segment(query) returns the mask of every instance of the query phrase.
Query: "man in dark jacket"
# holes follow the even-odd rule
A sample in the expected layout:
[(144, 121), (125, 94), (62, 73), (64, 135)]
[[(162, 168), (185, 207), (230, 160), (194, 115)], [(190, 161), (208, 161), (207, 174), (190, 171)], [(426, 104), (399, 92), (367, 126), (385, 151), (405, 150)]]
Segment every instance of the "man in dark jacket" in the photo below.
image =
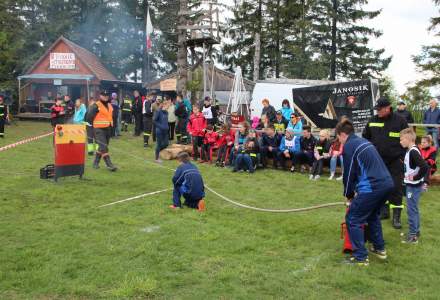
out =
[(262, 115), (266, 115), (266, 116), (272, 124), (273, 122), (274, 124), (276, 117), (276, 112), (275, 108), (271, 105), (268, 99), (263, 99), (262, 102), (263, 106)]
[[(440, 125), (440, 111), (437, 107), (437, 99), (434, 98), (430, 100), (429, 104), (430, 108), (424, 113), (423, 123), (426, 124), (435, 124)], [(439, 146), (439, 128), (437, 127), (427, 127), (426, 130), (427, 135), (431, 135), (433, 139), (434, 145), (438, 150)]]
[(186, 129), (189, 117), (189, 114), (185, 105), (181, 97), (178, 96), (176, 99), (175, 110), (175, 114), (177, 118), (177, 122), (176, 133), (177, 143), (180, 144), (182, 143), (185, 144), (187, 143), (187, 134)]
[[(317, 139), (312, 135), (310, 126), (304, 126), (303, 129), (303, 134), (300, 138), (300, 153), (296, 154), (294, 158), (294, 164), (307, 164), (310, 168), (315, 160), (314, 155), (314, 151), (316, 143), (317, 143)], [(300, 172), (304, 172), (304, 167), (302, 167)]]
[(160, 151), (164, 149), (168, 146), (169, 142), (168, 134), (169, 130), (168, 123), (168, 114), (167, 110), (169, 105), (170, 105), (170, 101), (156, 100), (158, 108), (155, 113), (153, 119), (156, 135), (156, 143), (155, 158), (157, 163), (163, 162), (159, 158)]
[(368, 141), (355, 135), (353, 124), (347, 120), (340, 123), (336, 127), (336, 134), (338, 139), (344, 146), (343, 158), (344, 162), (344, 172), (343, 176), (344, 190), (343, 194), (347, 199), (350, 204), (346, 217), (346, 224), (348, 232), (353, 249), (352, 257), (348, 259), (347, 263), (358, 265), (368, 265), (368, 253), (365, 247), (365, 235), (363, 226), (368, 223), (368, 235), (372, 245), (369, 251), (381, 259), (387, 259), (380, 218), (380, 211), (393, 188), (394, 184), (392, 178), (375, 147)]
[(143, 103), (142, 98), (140, 95), (139, 91), (135, 90), (133, 94), (134, 98), (132, 102), (132, 112), (134, 116), (135, 122), (135, 127), (134, 136), (140, 136), (140, 135), (142, 131), (142, 113)]
[(182, 195), (186, 201), (183, 204), (191, 208), (196, 208), (200, 211), (204, 209), (204, 198), (205, 196), (203, 179), (197, 167), (191, 163), (189, 154), (185, 152), (180, 152), (177, 157), (180, 164), (175, 173), (172, 180), (174, 186), (173, 195), (173, 204), (169, 207), (174, 209), (181, 208), (181, 203), (180, 199)]
[(278, 168), (278, 162), (279, 156), (278, 154), (282, 136), (276, 133), (275, 129), (273, 125), (272, 125), (265, 129), (265, 132), (262, 137), (261, 146), (261, 150), (263, 168), (267, 166), (267, 158), (273, 158), (273, 164), (274, 168)]
[(403, 129), (408, 128), (407, 121), (393, 113), (390, 101), (386, 98), (380, 98), (375, 107), (377, 111), (377, 115), (372, 117), (366, 126), (363, 132), (363, 137), (371, 142), (376, 148), (379, 154), (387, 167), (390, 174), (394, 181), (394, 190), (389, 196), (389, 203), (384, 206), (382, 213), (382, 218), (389, 218), (389, 208), (393, 208), (393, 216), (392, 223), (394, 228), (401, 229), (401, 224), (400, 217), (402, 208), (403, 186), (404, 171), (403, 160), (405, 154), (405, 150), (400, 144), (400, 133)]
[(142, 112), (143, 116), (143, 128), (144, 134), (143, 132), (144, 138), (143, 136), (144, 142), (144, 148), (148, 147), (149, 143), (149, 139), (152, 133), (153, 119), (153, 111), (152, 102), (153, 98), (152, 94), (148, 94), (150, 95), (147, 95), (146, 99), (143, 104)]
[(401, 100), (399, 100), (396, 112), (394, 113), (399, 116), (400, 116), (406, 120), (408, 124), (413, 123), (414, 123), (414, 120), (412, 114), (406, 109), (407, 107), (405, 101)]

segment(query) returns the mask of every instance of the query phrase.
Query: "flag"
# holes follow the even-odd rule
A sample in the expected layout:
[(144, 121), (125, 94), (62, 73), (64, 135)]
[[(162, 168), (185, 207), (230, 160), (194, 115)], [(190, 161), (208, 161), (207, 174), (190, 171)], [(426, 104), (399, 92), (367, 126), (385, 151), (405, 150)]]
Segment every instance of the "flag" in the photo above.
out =
[(147, 50), (151, 50), (152, 46), (152, 40), (153, 28), (151, 20), (150, 15), (149, 9), (148, 8), (147, 16), (145, 34), (146, 32), (146, 48)]

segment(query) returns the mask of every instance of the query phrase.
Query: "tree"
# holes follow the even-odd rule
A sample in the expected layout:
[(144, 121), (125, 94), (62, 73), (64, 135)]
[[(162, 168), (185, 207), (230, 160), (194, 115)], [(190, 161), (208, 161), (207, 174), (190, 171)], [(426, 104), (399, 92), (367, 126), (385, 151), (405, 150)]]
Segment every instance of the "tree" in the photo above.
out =
[[(426, 87), (438, 85), (440, 84), (440, 43), (428, 46), (423, 46), (421, 54), (413, 57), (413, 61), (414, 61), (419, 72), (425, 75), (425, 78), (419, 81), (418, 84)], [(438, 30), (440, 23), (440, 17), (436, 17), (431, 19), (431, 24), (428, 30), (433, 31), (437, 31), (435, 35), (440, 38), (440, 30)], [(434, 0), (435, 5), (440, 5), (440, 0)]]
[(379, 37), (383, 34), (379, 31), (361, 24), (362, 21), (373, 19), (379, 15), (381, 11), (366, 11), (361, 7), (366, 4), (369, 0), (316, 0), (314, 7), (315, 14), (313, 18), (313, 38), (316, 48), (319, 48), (322, 55), (322, 63), (328, 66), (329, 70), (329, 79), (334, 80), (338, 78), (358, 79), (372, 77), (380, 77), (381, 73), (386, 69), (391, 61), (391, 57), (383, 58), (384, 49), (372, 49), (367, 45), (371, 37)]
[(389, 99), (391, 103), (396, 104), (398, 104), (397, 103), (399, 99), (399, 95), (395, 87), (395, 84), (392, 78), (388, 76), (384, 76), (379, 80), (380, 84), (379, 85), (380, 95)]

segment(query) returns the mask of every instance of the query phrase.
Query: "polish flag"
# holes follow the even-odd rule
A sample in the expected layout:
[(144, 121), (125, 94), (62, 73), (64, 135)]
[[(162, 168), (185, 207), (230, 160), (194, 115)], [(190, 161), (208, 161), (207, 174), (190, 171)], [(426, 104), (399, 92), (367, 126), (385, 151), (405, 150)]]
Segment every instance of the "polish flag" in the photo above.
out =
[(146, 25), (146, 31), (145, 29), (146, 35), (146, 44), (147, 50), (151, 50), (152, 46), (152, 40), (153, 28), (151, 20), (150, 15), (149, 9), (148, 9)]

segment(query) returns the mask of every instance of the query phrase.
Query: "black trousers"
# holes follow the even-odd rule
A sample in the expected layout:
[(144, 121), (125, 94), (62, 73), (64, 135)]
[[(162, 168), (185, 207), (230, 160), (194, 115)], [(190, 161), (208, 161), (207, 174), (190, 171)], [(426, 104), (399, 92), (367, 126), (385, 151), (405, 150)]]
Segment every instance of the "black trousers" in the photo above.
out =
[(174, 140), (175, 127), (176, 123), (177, 122), (170, 122), (168, 123), (169, 127), (169, 131), (168, 136), (169, 134), (169, 140)]
[(201, 156), (201, 152), (200, 154), (201, 148), (203, 144), (203, 137), (199, 136), (194, 136), (192, 137), (193, 149), (193, 156), (195, 160)]
[(274, 149), (271, 151), (269, 151), (268, 147), (263, 147), (261, 152), (262, 158), (262, 163), (264, 167), (267, 167), (267, 160), (268, 158), (272, 158), (273, 160), (273, 166), (276, 167), (278, 166), (279, 155), (278, 154), (278, 150)]
[(111, 127), (106, 127), (108, 128), (94, 128), (95, 138), (95, 140), (98, 145), (98, 153), (102, 155), (102, 154), (106, 154), (109, 152), (109, 148), (108, 148), (110, 140), (111, 134)]
[(144, 140), (144, 144), (148, 144), (150, 136), (151, 136), (152, 132), (153, 122), (152, 117), (144, 115), (143, 118), (143, 130)]
[(130, 124), (132, 120), (132, 116), (131, 112), (125, 111), (123, 111), (122, 114), (122, 123)]
[(142, 131), (143, 124), (142, 123), (142, 114), (137, 113), (134, 115), (135, 119), (135, 128), (134, 135), (139, 137)]
[(388, 199), (389, 203), (393, 206), (402, 206), (403, 190), (404, 170), (404, 166), (403, 162), (399, 159), (397, 159), (389, 163), (385, 163), (390, 173), (394, 183), (394, 188), (390, 194), (389, 193)]
[(186, 132), (187, 123), (188, 123), (186, 119), (178, 119), (177, 123), (176, 132), (177, 143), (184, 142), (187, 140), (187, 130)]
[(2, 117), (0, 117), (0, 138), (3, 138), (4, 137), (4, 133), (5, 119)]
[(322, 159), (314, 161), (312, 167), (310, 174), (313, 175), (322, 175), (322, 174), (324, 163), (326, 163), (330, 161), (328, 158), (322, 158)]

